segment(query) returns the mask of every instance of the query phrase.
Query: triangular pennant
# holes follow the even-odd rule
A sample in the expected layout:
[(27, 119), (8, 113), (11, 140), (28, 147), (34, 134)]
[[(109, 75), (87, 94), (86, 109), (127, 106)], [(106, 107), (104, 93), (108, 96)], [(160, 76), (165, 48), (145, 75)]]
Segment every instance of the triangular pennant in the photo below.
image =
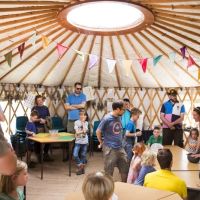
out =
[(112, 73), (114, 69), (116, 64), (116, 60), (108, 59), (106, 59), (107, 64), (109, 73)]
[(22, 58), (25, 47), (25, 43), (22, 43), (19, 47), (18, 45), (18, 49), (20, 56), (21, 60)]
[(83, 52), (76, 50), (75, 50), (78, 55), (79, 55), (80, 59), (84, 62), (85, 56)]
[(153, 59), (153, 66), (157, 66), (156, 65), (160, 60), (162, 57), (162, 55), (158, 55), (159, 56), (155, 56)]
[(70, 48), (65, 46), (64, 46), (58, 43), (57, 46), (56, 46), (59, 57), (60, 59), (62, 57), (65, 52)]
[(148, 58), (143, 58), (145, 59), (139, 59), (139, 63), (141, 64), (143, 72), (145, 73), (147, 68), (147, 64)]
[(5, 54), (5, 59), (10, 67), (11, 67), (12, 61), (12, 51), (8, 52), (10, 53)]
[(186, 46), (182, 46), (184, 47), (180, 48), (181, 53), (183, 58), (184, 59), (186, 55)]
[(38, 36), (37, 36), (36, 32), (31, 36), (32, 37), (28, 39), (27, 43), (30, 43), (34, 46), (36, 42)]
[(93, 68), (97, 62), (98, 60), (98, 56), (96, 55), (90, 54), (89, 57), (89, 66), (88, 64), (89, 70)]
[(50, 41), (46, 36), (42, 35), (43, 48), (46, 49), (44, 48), (48, 48), (47, 47), (50, 43)]
[(172, 63), (174, 63), (175, 62), (176, 52), (172, 52), (170, 53), (169, 54), (169, 58)]
[(198, 68), (198, 79), (200, 82), (200, 68)]
[(187, 68), (188, 67), (189, 67), (193, 65), (197, 65), (196, 64), (192, 57), (189, 55), (188, 60)]
[(126, 76), (129, 76), (131, 73), (131, 66), (133, 61), (131, 60), (122, 60), (122, 63), (124, 67), (126, 74)]

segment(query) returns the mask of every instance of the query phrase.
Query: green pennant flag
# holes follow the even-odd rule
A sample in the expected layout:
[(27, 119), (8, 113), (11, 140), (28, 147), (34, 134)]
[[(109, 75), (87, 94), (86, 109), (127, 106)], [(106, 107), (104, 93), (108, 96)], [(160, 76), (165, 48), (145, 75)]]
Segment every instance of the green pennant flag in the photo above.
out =
[(156, 65), (159, 61), (161, 59), (162, 55), (157, 55), (159, 56), (155, 56), (153, 59), (153, 66), (157, 66)]
[(5, 54), (5, 59), (10, 67), (11, 67), (12, 59), (12, 51), (8, 52), (10, 53)]

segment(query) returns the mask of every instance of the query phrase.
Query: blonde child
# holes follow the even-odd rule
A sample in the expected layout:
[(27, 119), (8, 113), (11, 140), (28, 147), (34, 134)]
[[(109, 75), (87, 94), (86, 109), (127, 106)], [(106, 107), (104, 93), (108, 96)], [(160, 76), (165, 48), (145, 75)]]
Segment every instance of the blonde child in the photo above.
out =
[(86, 121), (87, 117), (87, 115), (86, 111), (82, 110), (80, 110), (79, 115), (80, 116), (80, 120), (75, 121), (75, 123), (74, 128), (76, 133), (75, 134), (75, 139), (76, 137), (75, 144), (73, 154), (75, 160), (77, 165), (77, 170), (76, 174), (79, 175), (84, 174), (85, 172), (84, 168), (86, 163), (86, 159), (88, 142), (88, 134), (87, 136), (88, 128), (88, 122)]
[(27, 170), (27, 166), (25, 162), (21, 161), (17, 161), (17, 165), (16, 170), (14, 174), (10, 176), (2, 175), (1, 177), (0, 186), (1, 184), (0, 193), (0, 199), (3, 200), (24, 200), (24, 195), (22, 191), (17, 188), (20, 186), (25, 186), (27, 182), (28, 178)]
[(127, 183), (132, 183), (130, 184), (134, 183), (138, 176), (141, 168), (141, 157), (143, 153), (145, 150), (145, 145), (142, 143), (136, 143), (133, 148), (132, 150), (134, 155), (133, 155), (130, 166), (127, 180)]
[(194, 128), (190, 130), (190, 134), (188, 139), (188, 143), (186, 147), (186, 150), (190, 153), (198, 153), (199, 149), (198, 139), (199, 135), (199, 132), (197, 128)]
[(160, 127), (154, 127), (153, 131), (153, 135), (151, 136), (150, 137), (148, 141), (147, 142), (148, 146), (150, 146), (155, 143), (163, 144), (162, 143), (162, 136), (160, 136), (161, 132)]
[(138, 176), (134, 183), (136, 185), (141, 185), (141, 187), (144, 183), (144, 179), (146, 175), (147, 174), (155, 171), (154, 165), (155, 167), (156, 156), (153, 152), (149, 151), (146, 151), (142, 154), (141, 159), (141, 166), (142, 166), (141, 168)]
[(88, 175), (85, 179), (83, 183), (82, 189), (84, 196), (85, 200), (111, 200), (114, 192), (114, 182), (111, 176), (105, 175), (101, 172), (96, 172), (98, 173), (92, 173)]

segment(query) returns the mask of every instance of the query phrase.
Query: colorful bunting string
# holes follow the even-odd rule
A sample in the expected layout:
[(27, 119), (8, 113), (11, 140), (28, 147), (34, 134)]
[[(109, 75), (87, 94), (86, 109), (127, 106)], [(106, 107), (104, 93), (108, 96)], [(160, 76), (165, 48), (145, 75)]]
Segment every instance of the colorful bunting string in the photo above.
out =
[(94, 66), (95, 66), (98, 60), (98, 56), (96, 55), (90, 54), (89, 57), (89, 65), (88, 66), (90, 71)]
[(59, 60), (63, 55), (69, 48), (69, 47), (64, 46), (58, 43), (57, 46), (56, 46), (59, 57)]
[(47, 48), (50, 43), (50, 41), (46, 36), (42, 35), (43, 47), (45, 50)]
[(153, 66), (157, 66), (156, 65), (160, 60), (162, 57), (162, 55), (158, 55), (159, 56), (155, 56), (153, 59)]
[(187, 67), (191, 67), (192, 65), (196, 65), (196, 64), (192, 57), (189, 55), (188, 60), (188, 62)]
[(8, 52), (10, 53), (5, 54), (5, 59), (10, 67), (11, 67), (12, 61), (12, 51)]
[(114, 69), (116, 64), (116, 60), (108, 59), (106, 59), (107, 67), (108, 65), (108, 70), (110, 74), (112, 73)]
[(146, 73), (147, 65), (148, 58), (143, 58), (145, 59), (139, 59), (139, 63), (141, 64), (143, 72)]
[(184, 46), (181, 48), (180, 49), (182, 56), (183, 60), (186, 56), (186, 46)]
[(25, 47), (25, 42), (23, 43), (19, 46), (18, 47), (18, 51), (20, 55), (21, 60), (22, 58)]
[(131, 74), (131, 70), (132, 62), (134, 61), (130, 60), (123, 60), (122, 62), (125, 69), (126, 75), (127, 76), (129, 76)]
[(76, 50), (75, 50), (78, 55), (79, 55), (80, 59), (84, 62), (85, 57), (83, 52)]

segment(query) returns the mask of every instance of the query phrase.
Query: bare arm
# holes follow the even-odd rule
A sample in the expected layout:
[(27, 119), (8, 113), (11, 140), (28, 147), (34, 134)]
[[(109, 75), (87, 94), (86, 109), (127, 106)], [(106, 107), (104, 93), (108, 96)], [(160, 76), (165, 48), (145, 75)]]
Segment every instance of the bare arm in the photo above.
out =
[(73, 108), (78, 109), (84, 109), (85, 107), (85, 102), (80, 104), (74, 105), (72, 105)]
[(75, 107), (68, 104), (64, 104), (65, 110), (74, 110), (78, 108), (75, 108)]
[(103, 144), (102, 137), (102, 133), (100, 129), (97, 129), (96, 133), (98, 140), (101, 146), (102, 142)]
[(134, 137), (141, 136), (142, 135), (141, 131), (135, 132), (136, 133), (131, 133), (127, 131), (126, 134), (127, 137)]
[(5, 117), (4, 113), (2, 112), (0, 112), (0, 121), (3, 122), (4, 122), (6, 118)]
[(30, 131), (26, 129), (26, 134), (30, 136), (35, 135), (35, 133)]

